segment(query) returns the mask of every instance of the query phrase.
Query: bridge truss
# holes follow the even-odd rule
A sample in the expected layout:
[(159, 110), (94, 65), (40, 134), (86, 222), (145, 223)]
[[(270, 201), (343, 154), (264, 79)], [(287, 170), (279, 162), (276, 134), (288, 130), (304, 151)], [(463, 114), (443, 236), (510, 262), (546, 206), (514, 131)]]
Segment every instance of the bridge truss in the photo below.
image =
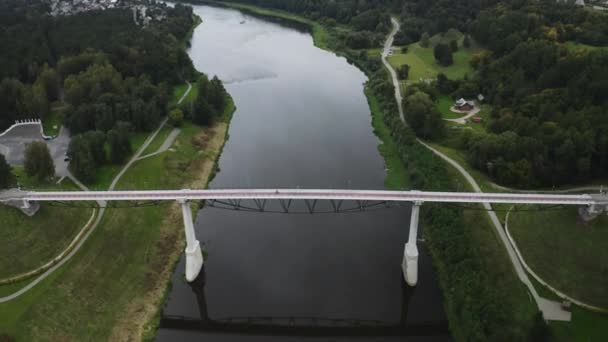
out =
[(193, 223), (190, 202), (194, 200), (203, 201), (208, 206), (220, 208), (256, 212), (309, 213), (341, 213), (376, 209), (412, 203), (410, 225), (408, 241), (405, 246), (402, 267), (405, 281), (412, 286), (417, 284), (418, 257), (417, 240), (418, 223), (420, 206), (425, 202), (446, 203), (498, 203), (560, 205), (576, 205), (584, 218), (592, 218), (608, 210), (608, 195), (604, 193), (595, 195), (583, 194), (572, 195), (558, 194), (484, 193), (458, 192), (441, 192), (370, 190), (289, 189), (212, 189), (194, 190), (188, 189), (176, 190), (93, 191), (44, 192), (36, 191), (23, 191), (14, 189), (0, 193), (0, 202), (18, 204), (25, 213), (33, 215), (39, 206), (38, 202), (49, 202), (96, 201), (101, 204), (110, 201), (154, 201), (177, 201), (181, 204), (187, 245), (185, 250), (186, 262), (186, 278), (189, 282), (194, 281), (200, 272), (204, 262), (199, 242), (196, 238)]

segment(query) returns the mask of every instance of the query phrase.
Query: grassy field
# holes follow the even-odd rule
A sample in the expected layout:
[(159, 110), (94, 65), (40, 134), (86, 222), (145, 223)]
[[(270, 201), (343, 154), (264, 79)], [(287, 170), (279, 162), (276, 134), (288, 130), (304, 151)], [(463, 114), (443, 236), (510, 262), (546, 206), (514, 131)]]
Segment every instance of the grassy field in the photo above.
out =
[[(6, 304), (0, 304), (0, 333), (6, 332), (22, 340), (119, 340), (138, 339), (143, 335), (153, 333), (154, 325), (147, 324), (159, 309), (175, 261), (181, 252), (182, 230), (181, 216), (177, 206), (171, 205), (133, 209), (110, 209), (98, 228), (73, 259), (49, 280), (44, 281), (31, 292)], [(137, 162), (125, 175), (118, 184), (117, 189), (128, 189), (175, 188), (181, 186), (203, 187), (215, 169), (215, 161), (222, 147), (227, 129), (226, 122), (221, 122), (210, 128), (204, 129), (189, 123), (184, 124), (182, 131), (175, 143), (176, 152), (163, 154)]]
[(600, 46), (594, 46), (586, 44), (576, 42), (572, 41), (567, 41), (562, 44), (562, 46), (566, 47), (569, 51), (579, 52), (580, 51), (593, 51), (603, 49), (608, 49), (608, 47)]
[[(0, 279), (30, 271), (46, 263), (59, 254), (70, 242), (81, 228), (87, 223), (94, 209), (69, 208), (53, 206), (46, 204), (42, 204), (40, 209), (34, 217), (28, 217), (16, 208), (0, 205), (0, 259)], [(50, 184), (45, 188), (49, 190), (77, 190), (76, 186), (67, 179), (58, 185)]]
[(148, 154), (156, 152), (160, 147), (172, 131), (174, 127), (168, 124), (165, 124), (161, 129), (155, 138), (142, 153), (142, 157)]
[[(608, 218), (604, 215), (586, 224), (581, 222), (575, 207), (569, 207), (563, 210), (553, 211), (536, 211), (514, 212), (510, 214), (509, 223), (509, 229), (519, 248), (530, 267), (543, 279), (556, 288), (572, 297), (592, 305), (608, 308)], [(532, 207), (523, 207), (529, 209)]]
[[(464, 210), (464, 224), (471, 228), (471, 232), (477, 246), (484, 257), (482, 261), (484, 265), (483, 269), (486, 270), (486, 274), (491, 279), (487, 282), (493, 285), (503, 297), (502, 303), (507, 303), (514, 308), (516, 316), (512, 317), (517, 323), (512, 325), (518, 326), (523, 329), (529, 325), (537, 311), (535, 305), (529, 296), (526, 288), (516, 275), (506, 250), (486, 212), (478, 210)], [(457, 170), (444, 162), (449, 175), (458, 191), (474, 191), (471, 187)]]
[[(181, 84), (174, 87), (173, 90), (172, 96), (169, 102), (169, 108), (171, 109), (176, 107), (178, 102), (181, 98), (188, 88), (188, 84)], [(182, 105), (188, 105), (193, 102), (196, 98), (198, 94), (198, 86), (197, 82), (191, 82), (192, 88), (181, 104)]]
[(459, 50), (453, 54), (454, 63), (447, 67), (442, 66), (437, 63), (434, 57), (433, 50), (434, 45), (441, 39), (438, 35), (431, 38), (431, 43), (428, 48), (424, 48), (418, 42), (409, 45), (407, 54), (403, 54), (400, 48), (396, 48), (394, 54), (388, 58), (389, 63), (395, 68), (397, 68), (404, 64), (410, 65), (410, 70), (408, 80), (417, 81), (421, 79), (431, 79), (436, 77), (438, 73), (443, 73), (450, 79), (462, 79), (465, 75), (472, 76), (474, 71), (470, 65), (469, 61), (474, 53), (480, 51), (478, 47), (466, 48), (462, 47), (462, 35), (458, 38), (459, 44)]
[(48, 136), (57, 136), (61, 127), (63, 118), (63, 113), (61, 109), (51, 110), (49, 114), (45, 118), (42, 123), (43, 127), (44, 134)]
[(450, 109), (454, 104), (454, 100), (453, 100), (448, 96), (443, 95), (439, 97), (438, 98), (436, 102), (437, 108), (441, 114), (443, 119), (457, 119), (467, 114), (456, 113), (451, 111)]

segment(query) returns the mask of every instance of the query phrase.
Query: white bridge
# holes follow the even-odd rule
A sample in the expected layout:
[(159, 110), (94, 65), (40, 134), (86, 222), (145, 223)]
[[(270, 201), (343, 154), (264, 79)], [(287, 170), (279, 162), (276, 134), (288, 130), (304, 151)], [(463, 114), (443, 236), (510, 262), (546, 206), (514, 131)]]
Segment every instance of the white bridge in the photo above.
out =
[[(52, 192), (9, 190), (0, 193), (0, 201), (18, 207), (28, 215), (34, 215), (41, 201), (178, 201), (182, 208), (187, 245), (185, 250), (186, 262), (186, 279), (190, 282), (196, 279), (204, 263), (199, 241), (196, 239), (190, 204), (191, 200), (202, 200), (210, 206), (224, 206), (235, 210), (268, 211), (266, 201), (275, 201), (280, 203), (281, 212), (288, 213), (292, 207), (292, 201), (303, 200), (309, 213), (314, 214), (318, 201), (328, 201), (331, 205), (331, 211), (339, 213), (355, 210), (364, 210), (373, 206), (384, 205), (388, 206), (396, 202), (412, 202), (412, 208), (408, 241), (405, 245), (402, 266), (405, 281), (411, 286), (417, 285), (418, 257), (417, 241), (419, 210), (423, 202), (448, 203), (501, 203), (522, 204), (575, 205), (581, 207), (579, 211), (585, 219), (590, 219), (608, 210), (608, 194), (578, 195), (548, 194), (482, 193), (454, 192), (395, 191), (379, 190), (326, 190), (304, 189), (243, 189), (197, 190), (184, 189), (180, 190), (119, 191), (86, 191)], [(356, 204), (349, 209), (343, 208), (343, 203), (347, 201)], [(252, 205), (245, 205), (247, 200)]]

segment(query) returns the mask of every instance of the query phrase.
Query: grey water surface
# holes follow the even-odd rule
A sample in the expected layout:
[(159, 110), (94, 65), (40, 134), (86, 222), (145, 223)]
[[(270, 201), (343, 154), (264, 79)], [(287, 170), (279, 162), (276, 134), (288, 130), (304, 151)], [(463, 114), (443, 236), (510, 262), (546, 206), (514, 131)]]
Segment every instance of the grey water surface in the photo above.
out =
[[(400, 266), (409, 226), (409, 206), (344, 214), (269, 214), (205, 208), (196, 217), (196, 234), (209, 255), (204, 267), (205, 285), (188, 285), (184, 280), (183, 258), (176, 267), (172, 287), (163, 311), (164, 316), (199, 319), (204, 311), (209, 319), (273, 317), (279, 322), (286, 317), (306, 317), (308, 321), (323, 325), (341, 318), (353, 322), (375, 320), (391, 324), (419, 325), (424, 324), (446, 328), (440, 292), (429, 256), (421, 243), (419, 285), (413, 290), (404, 285)], [(384, 189), (385, 164), (377, 148), (380, 142), (373, 132), (370, 113), (363, 91), (366, 76), (343, 58), (315, 47), (309, 34), (250, 16), (236, 10), (194, 5), (194, 10), (204, 21), (194, 32), (189, 54), (198, 70), (220, 78), (235, 101), (237, 109), (231, 122), (229, 137), (219, 161), (219, 171), (210, 188), (339, 188)], [(239, 340), (266, 341), (272, 337), (160, 328), (157, 341)], [(447, 334), (438, 332), (438, 336), (413, 339), (418, 340), (450, 340)], [(292, 341), (310, 338), (280, 336), (271, 339)], [(365, 340), (389, 340), (389, 337), (370, 337)], [(334, 340), (338, 337), (324, 337), (319, 340)]]

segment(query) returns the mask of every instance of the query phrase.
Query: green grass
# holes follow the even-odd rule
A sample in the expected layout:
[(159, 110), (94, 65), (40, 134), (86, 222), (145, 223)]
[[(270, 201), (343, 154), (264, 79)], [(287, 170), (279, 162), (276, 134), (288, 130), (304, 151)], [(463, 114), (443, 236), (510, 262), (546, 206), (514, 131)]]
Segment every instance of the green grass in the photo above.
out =
[[(53, 206), (44, 202), (35, 216), (29, 217), (16, 208), (0, 205), (0, 259), (0, 279), (30, 271), (46, 263), (59, 254), (68, 244), (89, 219), (94, 209), (69, 208)], [(67, 191), (77, 189), (67, 178), (60, 185), (50, 184), (44, 188), (48, 190)]]
[(63, 118), (63, 114), (62, 110), (52, 110), (42, 122), (44, 134), (48, 136), (57, 136), (61, 127)]
[(167, 124), (168, 125), (163, 126), (156, 137), (155, 138), (144, 151), (143, 150), (142, 156), (152, 153), (156, 152), (167, 138), (172, 131), (173, 127)]
[(608, 48), (608, 47), (604, 46), (594, 46), (586, 44), (576, 42), (572, 41), (567, 41), (562, 44), (562, 46), (566, 47), (569, 51), (576, 52), (588, 51), (589, 52), (597, 50), (606, 49)]
[(436, 102), (437, 108), (441, 114), (443, 119), (457, 119), (467, 114), (456, 113), (451, 111), (450, 108), (453, 106), (454, 102), (449, 96), (443, 96), (439, 97)]
[[(125, 308), (142, 293), (151, 290), (151, 278), (155, 277), (156, 270), (167, 263), (166, 256), (173, 251), (173, 244), (161, 238), (161, 226), (167, 213), (166, 206), (124, 210), (120, 209), (109, 210), (98, 228), (75, 257), (62, 271), (61, 277), (54, 277), (52, 284), (37, 286), (33, 292), (5, 305), (0, 305), (0, 320), (0, 331), (8, 332), (23, 340), (59, 340), (64, 339), (87, 340), (107, 340), (117, 319)], [(201, 131), (200, 127), (186, 123), (178, 140), (179, 152), (157, 156), (136, 162), (120, 181), (117, 188), (128, 189), (174, 188), (193, 176), (185, 165), (197, 158), (206, 157), (189, 141)]]
[[(170, 109), (177, 107), (177, 103), (182, 97), (188, 88), (188, 84), (181, 84), (174, 87), (169, 104)], [(196, 98), (198, 94), (198, 84), (195, 82), (191, 82), (192, 86), (191, 90), (181, 103), (181, 105), (187, 105), (193, 102)]]
[(608, 308), (608, 217), (603, 215), (587, 224), (581, 224), (576, 207), (569, 207), (562, 210), (555, 211), (538, 211), (512, 212), (510, 216), (509, 229), (525, 259), (531, 268), (543, 279), (557, 289), (575, 298), (592, 305)]
[(608, 341), (608, 315), (606, 314), (594, 313), (574, 305), (572, 312), (572, 322), (560, 322), (552, 321), (548, 323), (557, 341), (562, 342), (585, 342)]
[[(487, 213), (480, 210), (463, 210), (464, 225), (470, 227), (471, 237), (483, 257), (480, 261), (484, 264), (483, 268), (489, 278), (487, 282), (497, 289), (502, 297), (501, 302), (506, 303), (514, 308), (515, 316), (510, 318), (516, 321), (509, 324), (525, 329), (532, 321), (537, 309), (527, 292), (526, 288), (516, 275), (506, 250)], [(450, 165), (444, 162), (448, 174), (454, 185), (456, 191), (473, 191), (473, 189), (459, 172)], [(458, 307), (452, 309), (457, 311)], [(451, 327), (457, 330), (458, 327)]]
[(385, 179), (385, 186), (390, 189), (409, 189), (409, 175), (408, 171), (402, 163), (398, 154), (397, 147), (395, 143), (391, 137), (389, 129), (384, 122), (383, 113), (379, 106), (378, 102), (370, 89), (366, 88), (365, 92), (372, 115), (372, 124), (374, 128), (374, 132), (382, 142), (378, 147), (379, 152), (384, 158), (387, 170), (387, 175)]
[(442, 66), (437, 63), (434, 57), (433, 48), (436, 43), (442, 39), (435, 35), (431, 40), (431, 45), (427, 48), (422, 47), (418, 42), (408, 45), (408, 52), (403, 54), (400, 47), (396, 47), (395, 52), (392, 56), (388, 57), (388, 61), (395, 69), (404, 64), (410, 65), (410, 70), (408, 80), (416, 81), (423, 79), (435, 78), (439, 73), (443, 73), (450, 79), (462, 79), (465, 75), (472, 76), (474, 72), (469, 62), (473, 54), (481, 50), (476, 47), (466, 48), (462, 47), (462, 35), (459, 39), (459, 50), (453, 54), (454, 63), (447, 67)]
[[(123, 322), (132, 317), (121, 317), (127, 308), (142, 299), (143, 294), (154, 290), (154, 286), (164, 285), (158, 274), (160, 269), (165, 269), (169, 258), (175, 253), (175, 244), (182, 234), (181, 216), (170, 215), (168, 207), (164, 205), (159, 207), (124, 209), (109, 209), (95, 232), (70, 262), (24, 295), (13, 301), (0, 305), (0, 334), (7, 333), (19, 340), (107, 340), (118, 320), (122, 318)], [(204, 130), (189, 122), (185, 122), (175, 144), (177, 151), (159, 155), (136, 162), (125, 174), (117, 185), (117, 189), (159, 189), (178, 188), (192, 180), (200, 178), (200, 171), (196, 164), (215, 159), (220, 151), (210, 151), (196, 143), (205, 140), (198, 137)], [(22, 283), (0, 289), (0, 294), (8, 294), (26, 284)], [(231, 100), (221, 120), (228, 120), (235, 108)], [(146, 325), (146, 334), (153, 334), (154, 326)], [(168, 225), (166, 220), (168, 216), (178, 220), (170, 219)]]

